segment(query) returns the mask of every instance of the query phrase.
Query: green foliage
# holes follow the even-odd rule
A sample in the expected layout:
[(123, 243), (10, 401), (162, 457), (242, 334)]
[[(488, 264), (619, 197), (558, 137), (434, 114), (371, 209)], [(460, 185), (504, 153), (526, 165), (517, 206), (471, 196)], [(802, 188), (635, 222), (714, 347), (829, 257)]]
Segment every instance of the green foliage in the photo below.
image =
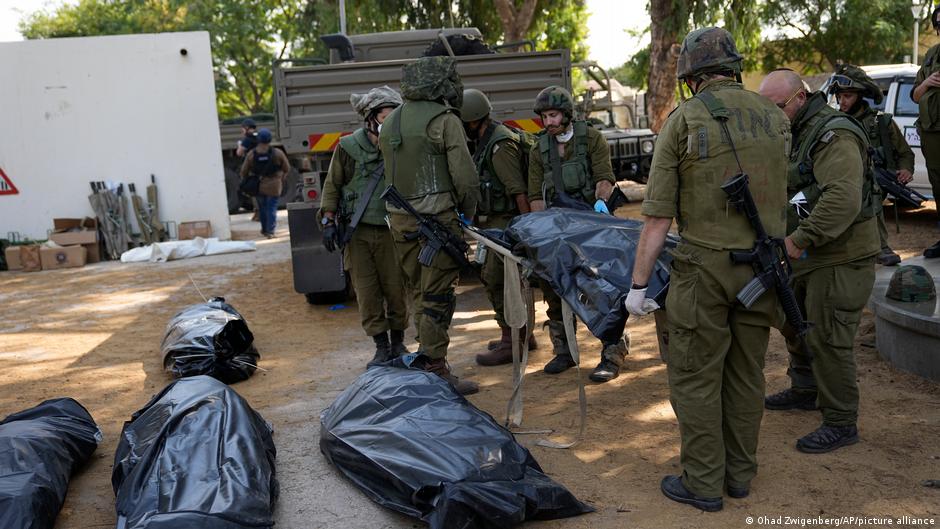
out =
[[(767, 0), (761, 16), (769, 26), (779, 28), (778, 39), (768, 48), (763, 60), (763, 68), (770, 69), (792, 62), (804, 63), (808, 66), (803, 73), (810, 74), (834, 69), (837, 63), (865, 64), (899, 62), (910, 48), (912, 18), (909, 3), (888, 0)], [(784, 30), (797, 34), (797, 38), (784, 38)]]
[[(317, 57), (327, 59), (330, 53), (319, 41), (319, 36), (339, 32), (339, 0), (80, 0), (73, 5), (64, 5), (50, 12), (43, 10), (28, 15), (19, 23), (22, 34), (29, 39), (199, 30), (209, 31), (216, 79), (217, 104), (220, 118), (269, 111), (273, 108), (271, 64), (276, 59)], [(419, 2), (412, 0), (346, 0), (347, 34), (355, 34), (428, 28), (473, 26), (479, 28), (487, 42), (496, 43), (502, 40), (501, 22), (491, 0), (456, 0), (445, 2)], [(584, 0), (539, 0), (534, 20), (526, 36), (536, 41), (538, 49), (571, 48), (573, 61), (586, 57), (586, 9)]]
[(608, 75), (613, 78), (618, 80), (622, 85), (633, 87), (639, 90), (644, 90), (647, 88), (650, 65), (650, 48), (646, 47), (635, 54), (625, 63), (618, 67), (613, 68), (608, 71)]

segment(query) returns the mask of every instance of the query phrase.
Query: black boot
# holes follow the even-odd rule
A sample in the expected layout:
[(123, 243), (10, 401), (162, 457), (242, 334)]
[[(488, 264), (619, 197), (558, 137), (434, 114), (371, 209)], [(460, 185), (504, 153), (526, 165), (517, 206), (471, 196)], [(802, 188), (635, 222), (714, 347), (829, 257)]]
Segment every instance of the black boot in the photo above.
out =
[(599, 364), (595, 368), (589, 376), (589, 379), (595, 382), (604, 383), (618, 377), (621, 368), (623, 364), (625, 355), (628, 354), (628, 347), (627, 340), (629, 340), (629, 336), (625, 336), (622, 339), (612, 343), (604, 343)]
[(776, 393), (765, 397), (765, 408), (769, 410), (789, 410), (793, 409), (808, 410), (813, 410), (817, 409), (816, 403), (817, 393), (814, 391), (801, 392), (788, 388)]
[(390, 359), (391, 352), (388, 334), (383, 332), (372, 337), (375, 343), (376, 349), (374, 357), (367, 365), (371, 365), (383, 363)]
[(410, 353), (404, 344), (404, 330), (397, 330), (393, 329), (390, 331), (391, 339), (389, 359), (392, 359), (404, 355), (410, 354)]
[(665, 476), (661, 482), (661, 490), (665, 496), (674, 501), (690, 505), (704, 511), (711, 512), (716, 512), (722, 510), (723, 506), (723, 502), (721, 497), (710, 498), (697, 496), (686, 488), (683, 484), (680, 476)]
[(902, 261), (899, 255), (889, 248), (882, 248), (880, 253), (876, 259), (877, 263), (886, 266), (896, 266)]
[(568, 346), (566, 333), (562, 322), (549, 320), (547, 323), (555, 357), (548, 363), (544, 366), (543, 371), (548, 374), (558, 374), (576, 365), (571, 354)]
[(834, 426), (823, 424), (821, 427), (798, 440), (796, 446), (799, 451), (807, 453), (822, 453), (829, 452), (841, 447), (851, 445), (857, 443), (859, 439), (856, 425), (838, 426)]
[(925, 258), (935, 258), (940, 257), (940, 240), (938, 242), (924, 250), (923, 254)]

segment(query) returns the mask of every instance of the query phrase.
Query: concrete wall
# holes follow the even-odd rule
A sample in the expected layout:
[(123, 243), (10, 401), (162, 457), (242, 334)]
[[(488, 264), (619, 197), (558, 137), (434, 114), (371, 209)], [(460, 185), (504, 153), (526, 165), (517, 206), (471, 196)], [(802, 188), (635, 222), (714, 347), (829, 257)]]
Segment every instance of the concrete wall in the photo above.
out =
[(88, 199), (92, 179), (136, 184), (141, 193), (154, 173), (159, 188), (160, 220), (167, 221), (211, 220), (215, 237), (231, 238), (224, 180), (208, 32), (176, 33), (59, 39), (0, 43), (0, 167), (20, 192), (15, 195), (0, 195), (0, 238), (12, 230), (32, 238), (44, 238), (55, 217), (93, 216)]

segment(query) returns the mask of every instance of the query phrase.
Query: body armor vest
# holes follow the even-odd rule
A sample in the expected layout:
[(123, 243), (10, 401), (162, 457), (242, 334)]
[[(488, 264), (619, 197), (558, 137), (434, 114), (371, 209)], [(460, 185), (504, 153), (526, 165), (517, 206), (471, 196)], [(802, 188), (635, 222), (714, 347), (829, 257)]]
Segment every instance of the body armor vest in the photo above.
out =
[(430, 122), (439, 115), (450, 112), (449, 108), (439, 103), (428, 101), (406, 101), (403, 105), (396, 108), (384, 121), (380, 140), (382, 151), (388, 155), (392, 165), (386, 167), (386, 182), (396, 187), (403, 197), (410, 200), (434, 194), (453, 192), (454, 188), (443, 146), (434, 144), (428, 137), (427, 128)]
[[(353, 177), (342, 189), (342, 215), (347, 219), (353, 215), (364, 192), (375, 171), (380, 164), (382, 159), (379, 150), (370, 142), (365, 129), (359, 128), (354, 133), (340, 139), (340, 146), (356, 163)], [(360, 222), (373, 225), (384, 225), (386, 210), (384, 202), (380, 197), (383, 187), (381, 180), (369, 200)]]
[[(589, 204), (593, 204), (595, 200), (595, 188), (588, 151), (587, 123), (583, 121), (573, 121), (574, 132), (575, 152), (573, 157), (568, 160), (560, 160), (561, 170), (561, 180), (564, 185), (566, 193), (577, 199), (582, 200)], [(538, 141), (539, 151), (543, 169), (543, 186), (542, 193), (547, 202), (551, 202), (555, 188), (553, 171), (550, 154), (553, 143), (548, 133), (544, 131), (539, 134)]]

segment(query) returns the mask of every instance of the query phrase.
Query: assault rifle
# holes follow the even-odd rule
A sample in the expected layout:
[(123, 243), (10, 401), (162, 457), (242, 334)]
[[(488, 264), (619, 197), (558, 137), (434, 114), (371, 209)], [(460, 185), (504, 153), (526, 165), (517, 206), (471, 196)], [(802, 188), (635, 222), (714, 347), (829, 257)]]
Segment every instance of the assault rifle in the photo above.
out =
[(469, 246), (462, 237), (451, 232), (448, 228), (432, 217), (418, 213), (393, 185), (389, 185), (384, 191), (381, 196), (385, 201), (415, 218), (417, 222), (418, 230), (405, 235), (405, 240), (425, 239), (425, 244), (421, 249), (418, 256), (418, 261), (425, 266), (430, 266), (435, 256), (442, 250), (462, 269), (470, 267), (470, 263), (467, 257)]
[(756, 234), (755, 244), (751, 251), (731, 252), (731, 260), (735, 263), (751, 263), (755, 272), (755, 277), (735, 296), (746, 308), (750, 308), (767, 290), (772, 288), (776, 290), (778, 299), (783, 307), (788, 322), (798, 337), (805, 335), (813, 325), (804, 320), (795, 296), (789, 285), (789, 276), (791, 268), (783, 239), (769, 237), (763, 226), (748, 186), (748, 176), (744, 173), (739, 173), (720, 187), (729, 197), (731, 204), (748, 219)]
[(875, 178), (878, 185), (887, 193), (893, 196), (895, 200), (907, 205), (914, 207), (920, 207), (928, 198), (922, 194), (904, 184), (898, 182), (895, 174), (886, 168), (883, 152), (879, 149), (871, 149), (870, 151), (874, 167), (873, 168)]

